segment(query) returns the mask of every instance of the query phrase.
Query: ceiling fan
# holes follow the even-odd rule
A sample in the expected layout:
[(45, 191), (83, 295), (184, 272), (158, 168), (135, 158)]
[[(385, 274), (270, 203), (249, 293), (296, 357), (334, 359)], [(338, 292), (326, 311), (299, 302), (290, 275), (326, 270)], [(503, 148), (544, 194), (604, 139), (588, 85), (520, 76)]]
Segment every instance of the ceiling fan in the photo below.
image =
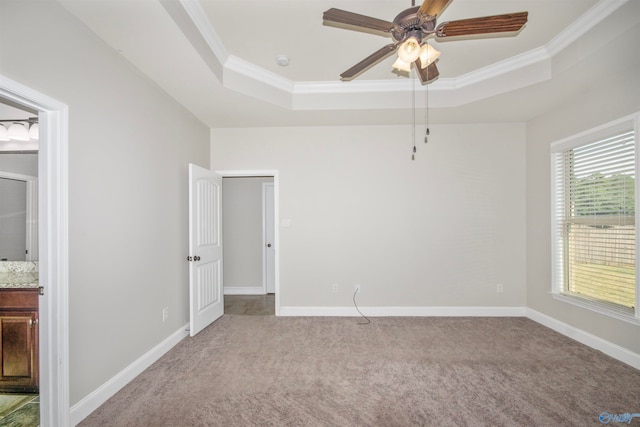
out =
[(421, 6), (413, 6), (399, 13), (391, 22), (335, 8), (324, 11), (323, 20), (328, 23), (344, 24), (363, 30), (371, 30), (391, 35), (394, 42), (381, 48), (341, 74), (342, 80), (350, 80), (398, 50), (398, 58), (392, 67), (397, 70), (408, 72), (413, 63), (423, 84), (433, 81), (439, 74), (435, 62), (440, 54), (426, 40), (431, 37), (442, 39), (451, 37), (493, 35), (497, 33), (518, 32), (527, 22), (528, 12), (521, 12), (451, 21), (443, 22), (437, 25), (436, 20), (452, 0), (424, 0)]

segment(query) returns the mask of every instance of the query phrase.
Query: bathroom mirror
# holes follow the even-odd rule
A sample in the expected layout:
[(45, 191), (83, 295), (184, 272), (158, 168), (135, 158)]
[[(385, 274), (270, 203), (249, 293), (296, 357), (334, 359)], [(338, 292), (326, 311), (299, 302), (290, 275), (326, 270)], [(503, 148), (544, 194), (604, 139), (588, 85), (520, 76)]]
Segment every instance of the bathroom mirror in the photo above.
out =
[(0, 170), (0, 261), (38, 261), (38, 241), (37, 196), (38, 180), (36, 176), (22, 174)]
[[(31, 139), (27, 141), (3, 138), (0, 142), (0, 260), (15, 261), (38, 261), (38, 139)], [(6, 127), (8, 120), (24, 120), (30, 118), (37, 117), (38, 112), (24, 109), (7, 99), (0, 98), (0, 119)]]

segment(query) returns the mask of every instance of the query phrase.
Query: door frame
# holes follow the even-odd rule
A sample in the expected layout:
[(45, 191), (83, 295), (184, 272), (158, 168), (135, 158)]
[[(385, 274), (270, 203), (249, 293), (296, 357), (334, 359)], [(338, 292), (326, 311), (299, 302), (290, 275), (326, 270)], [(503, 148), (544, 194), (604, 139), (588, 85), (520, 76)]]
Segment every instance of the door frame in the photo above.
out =
[[(269, 290), (267, 285), (268, 283), (268, 261), (267, 234), (268, 229), (271, 228), (274, 235), (275, 235), (275, 211), (273, 214), (273, 221), (267, 221), (267, 204), (268, 200), (267, 195), (267, 188), (271, 187), (275, 190), (275, 184), (272, 182), (263, 182), (261, 187), (262, 193), (262, 229), (263, 257), (262, 255), (263, 263), (263, 290), (266, 295)], [(272, 196), (272, 202), (275, 207), (275, 195)], [(275, 255), (274, 257), (274, 265), (275, 263)], [(275, 254), (275, 248), (274, 250), (274, 256)], [(274, 269), (275, 271), (275, 264)]]
[(39, 181), (38, 204), (39, 228), (39, 283), (46, 288), (44, 295), (40, 297), (39, 316), (39, 342), (40, 346), (39, 361), (40, 424), (46, 426), (65, 426), (70, 424), (69, 385), (69, 327), (68, 276), (69, 265), (68, 243), (68, 106), (0, 74), (0, 97), (24, 108), (38, 112), (40, 131), (38, 158), (38, 175)]
[(274, 193), (274, 236), (275, 256), (274, 274), (275, 276), (275, 315), (278, 316), (280, 312), (280, 293), (279, 270), (279, 252), (279, 229), (278, 225), (279, 221), (279, 170), (216, 170), (215, 173), (222, 176), (223, 178), (240, 177), (273, 177)]

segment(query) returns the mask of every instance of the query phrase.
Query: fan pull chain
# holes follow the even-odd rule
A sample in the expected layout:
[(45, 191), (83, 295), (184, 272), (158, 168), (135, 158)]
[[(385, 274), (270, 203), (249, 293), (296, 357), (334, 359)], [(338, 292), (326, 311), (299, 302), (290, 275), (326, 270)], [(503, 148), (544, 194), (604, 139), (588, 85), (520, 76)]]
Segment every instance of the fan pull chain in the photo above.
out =
[(415, 79), (412, 79), (412, 88), (413, 110), (412, 114), (413, 124), (412, 129), (413, 151), (411, 157), (412, 160), (415, 160), (415, 154), (417, 150), (416, 145), (416, 113), (416, 98)]
[[(430, 135), (429, 122), (429, 86), (428, 83), (425, 89), (425, 123), (426, 129), (424, 139), (424, 144), (428, 143), (428, 136)], [(427, 81), (428, 79), (428, 68), (427, 70)]]

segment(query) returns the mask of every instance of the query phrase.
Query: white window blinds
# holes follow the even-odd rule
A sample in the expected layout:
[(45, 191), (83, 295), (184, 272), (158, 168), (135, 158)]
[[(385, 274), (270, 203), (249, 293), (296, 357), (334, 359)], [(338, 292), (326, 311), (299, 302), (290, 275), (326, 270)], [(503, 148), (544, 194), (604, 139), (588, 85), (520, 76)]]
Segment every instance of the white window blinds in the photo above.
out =
[(637, 300), (636, 269), (636, 144), (633, 126), (617, 126), (605, 132), (594, 133), (590, 138), (586, 135), (555, 148), (553, 155), (554, 223), (555, 290), (565, 295), (582, 299), (625, 314), (634, 314)]

